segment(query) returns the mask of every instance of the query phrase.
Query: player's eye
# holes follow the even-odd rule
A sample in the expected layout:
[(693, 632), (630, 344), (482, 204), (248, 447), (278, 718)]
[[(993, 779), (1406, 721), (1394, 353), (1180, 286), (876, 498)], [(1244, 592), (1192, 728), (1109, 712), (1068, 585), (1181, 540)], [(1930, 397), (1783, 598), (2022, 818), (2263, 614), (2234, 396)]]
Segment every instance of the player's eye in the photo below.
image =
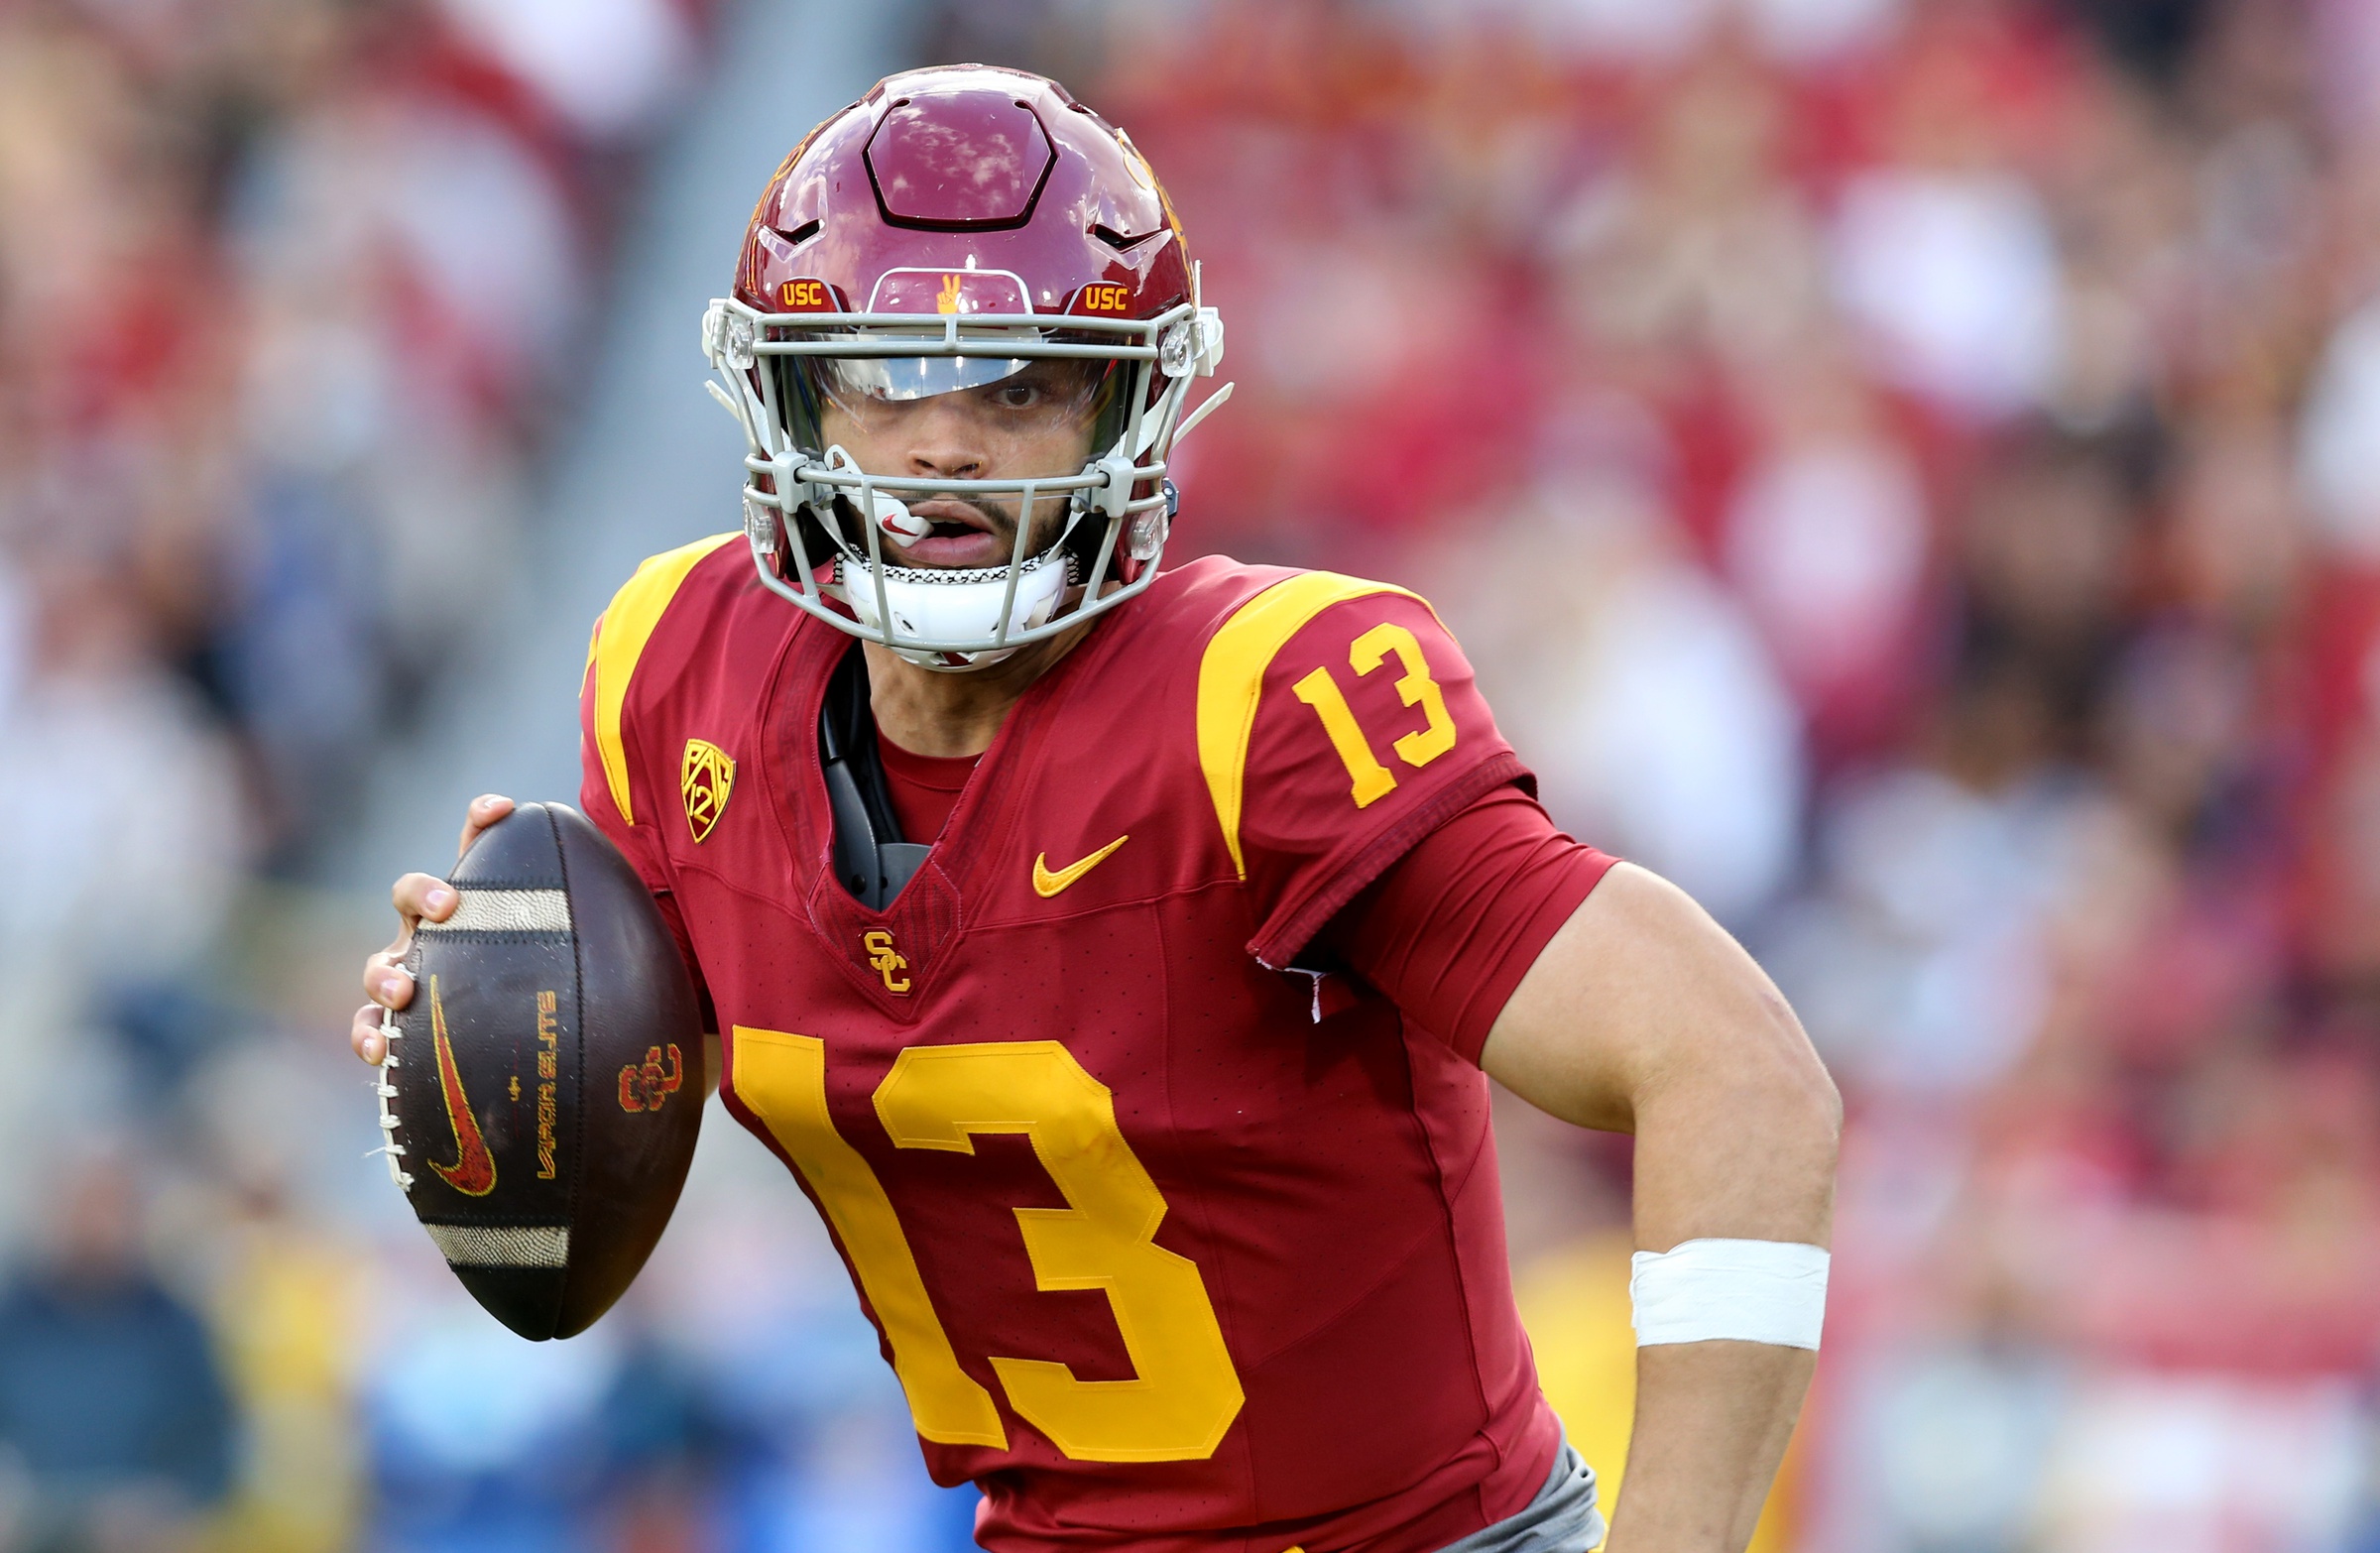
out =
[(1048, 396), (1045, 390), (1037, 383), (1009, 380), (994, 386), (990, 391), (993, 404), (1002, 409), (1012, 411), (1024, 411), (1037, 408), (1046, 402)]

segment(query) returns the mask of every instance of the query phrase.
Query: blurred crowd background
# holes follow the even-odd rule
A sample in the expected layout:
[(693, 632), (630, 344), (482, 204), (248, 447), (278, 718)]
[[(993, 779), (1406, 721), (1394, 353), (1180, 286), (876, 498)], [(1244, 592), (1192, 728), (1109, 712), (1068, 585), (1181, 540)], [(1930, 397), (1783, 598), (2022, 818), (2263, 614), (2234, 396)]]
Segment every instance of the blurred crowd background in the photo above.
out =
[[(1166, 180), (1230, 330), (1237, 399), (1184, 445), (1178, 547), (1391, 577), (1441, 605), (1562, 824), (1681, 881), (1746, 940), (1793, 998), (1849, 1103), (1827, 1363), (1759, 1544), (1768, 1553), (2335, 1553), (2380, 1548), (2380, 0), (918, 0), (898, 63), (969, 58), (1047, 70), (1132, 133)], [(357, 960), (387, 929), (342, 873), (383, 760), (433, 732), (483, 621), (574, 532), (549, 495), (664, 145), (717, 82), (738, 8), (695, 0), (0, 0), (0, 1550), (957, 1550), (974, 1495), (932, 1490), (839, 1265), (777, 1166), (716, 1115), (686, 1206), (626, 1308), (569, 1345), (520, 1345), (462, 1297), (381, 1175), (364, 1078), (342, 1045)], [(1608, 1482), (1627, 1424), (1625, 1143), (1499, 1110), (1515, 1260), (1548, 1390)], [(734, 524), (732, 441), (714, 513), (656, 515), (652, 545)]]

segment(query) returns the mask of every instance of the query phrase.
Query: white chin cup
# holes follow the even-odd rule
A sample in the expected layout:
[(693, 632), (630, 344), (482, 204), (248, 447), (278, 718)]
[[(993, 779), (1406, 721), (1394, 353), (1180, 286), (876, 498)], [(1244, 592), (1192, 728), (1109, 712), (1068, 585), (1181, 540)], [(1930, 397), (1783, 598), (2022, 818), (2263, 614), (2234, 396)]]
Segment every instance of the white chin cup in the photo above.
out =
[[(884, 569), (884, 598), (892, 620), (890, 632), (880, 618), (875, 572), (868, 562), (842, 556), (836, 563), (835, 584), (861, 623), (874, 632), (902, 639), (892, 649), (905, 659), (928, 667), (944, 669), (986, 666), (1009, 656), (1015, 648), (956, 651), (909, 645), (942, 642), (985, 642), (997, 635), (1009, 572), (1007, 567), (941, 571), (893, 566)], [(1007, 625), (1012, 635), (1036, 628), (1051, 619), (1067, 585), (1068, 569), (1063, 552), (1056, 547), (1022, 563)]]

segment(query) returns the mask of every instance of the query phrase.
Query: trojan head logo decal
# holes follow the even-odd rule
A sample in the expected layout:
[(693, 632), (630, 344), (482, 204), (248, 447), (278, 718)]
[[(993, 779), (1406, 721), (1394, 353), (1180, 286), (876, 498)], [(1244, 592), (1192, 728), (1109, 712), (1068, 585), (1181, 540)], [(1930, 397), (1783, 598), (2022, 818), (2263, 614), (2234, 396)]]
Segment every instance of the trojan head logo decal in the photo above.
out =
[(892, 933), (883, 929), (873, 929), (863, 935), (863, 947), (870, 965), (882, 978), (887, 991), (897, 995), (908, 993), (911, 983), (903, 973), (908, 967), (908, 961), (895, 949)]
[(681, 794), (692, 837), (697, 845), (706, 839), (729, 801), (735, 776), (735, 762), (718, 747), (706, 741), (690, 738), (685, 745), (681, 767)]
[(681, 1049), (673, 1042), (666, 1046), (666, 1068), (662, 1062), (664, 1047), (656, 1045), (650, 1047), (642, 1064), (626, 1064), (619, 1072), (618, 1101), (625, 1112), (660, 1111), (668, 1096), (680, 1090), (682, 1079)]
[(442, 1098), (456, 1146), (456, 1162), (450, 1166), (426, 1160), (428, 1168), (456, 1192), (478, 1198), (491, 1192), (496, 1184), (496, 1166), (466, 1097), (443, 1015), (438, 976), (432, 975), (429, 988), (434, 1047)]

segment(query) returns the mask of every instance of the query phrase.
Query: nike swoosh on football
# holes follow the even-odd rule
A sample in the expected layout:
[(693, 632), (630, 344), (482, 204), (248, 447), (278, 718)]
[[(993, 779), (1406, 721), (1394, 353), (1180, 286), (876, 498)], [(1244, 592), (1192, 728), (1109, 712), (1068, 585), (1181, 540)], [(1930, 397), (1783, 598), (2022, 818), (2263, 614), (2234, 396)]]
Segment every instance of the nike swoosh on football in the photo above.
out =
[(429, 979), (434, 1047), (443, 1101), (456, 1143), (457, 1161), (452, 1167), (425, 1160), (429, 1168), (458, 1193), (475, 1197), (488, 1195), (496, 1183), (496, 1167), (466, 1097), (452, 1050), (443, 1015), (437, 976)]
[(1085, 858), (1054, 872), (1048, 868), (1045, 853), (1036, 856), (1032, 873), (1033, 888), (1042, 897), (1052, 897), (1067, 889), (1112, 855), (1129, 840), (1129, 835), (1123, 835)]

